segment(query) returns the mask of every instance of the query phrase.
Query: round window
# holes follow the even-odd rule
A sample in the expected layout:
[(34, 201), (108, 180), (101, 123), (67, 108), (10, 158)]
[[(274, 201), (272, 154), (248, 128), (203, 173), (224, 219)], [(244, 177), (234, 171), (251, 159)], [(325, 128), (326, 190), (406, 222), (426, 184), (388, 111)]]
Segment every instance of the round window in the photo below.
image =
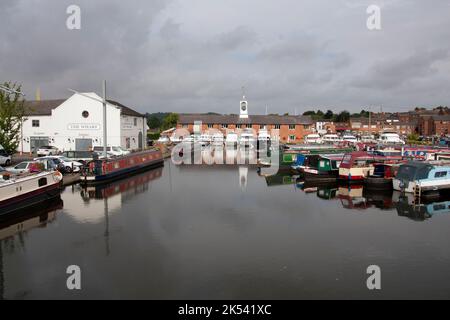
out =
[(89, 112), (87, 111), (83, 111), (82, 114), (83, 118), (88, 118), (89, 116)]

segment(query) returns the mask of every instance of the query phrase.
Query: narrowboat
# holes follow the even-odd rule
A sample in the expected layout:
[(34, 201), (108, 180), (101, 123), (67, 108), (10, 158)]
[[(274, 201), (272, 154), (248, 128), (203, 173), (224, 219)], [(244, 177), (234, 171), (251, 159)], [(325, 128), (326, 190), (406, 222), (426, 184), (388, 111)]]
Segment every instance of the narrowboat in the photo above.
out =
[(392, 190), (392, 180), (396, 175), (402, 163), (393, 164), (385, 163), (375, 163), (374, 166), (374, 173), (369, 176), (364, 178), (364, 184), (366, 188), (371, 189), (383, 189)]
[(360, 151), (345, 154), (339, 167), (339, 179), (343, 181), (352, 182), (358, 182), (362, 183), (365, 177), (373, 175), (374, 171), (375, 156), (371, 155), (366, 152)]
[(303, 174), (306, 181), (317, 180), (334, 181), (338, 178), (339, 174), (339, 167), (342, 160), (342, 155), (326, 155), (318, 157), (315, 166), (306, 166), (303, 170)]
[(61, 173), (57, 171), (43, 171), (45, 172), (13, 176), (15, 175), (6, 175), (0, 178), (0, 215), (4, 215), (16, 212), (23, 209), (32, 207), (44, 201), (52, 199), (60, 195), (63, 177)]
[(130, 174), (158, 167), (163, 165), (164, 161), (161, 150), (146, 150), (119, 157), (108, 159), (95, 160), (88, 163), (88, 164), (84, 169), (81, 175), (81, 180), (82, 184), (89, 185), (103, 183), (126, 177)]
[(450, 162), (435, 161), (423, 162), (412, 161), (405, 164), (401, 165), (396, 177), (393, 180), (393, 186), (394, 190), (417, 194), (419, 196), (439, 196), (446, 191), (450, 190)]

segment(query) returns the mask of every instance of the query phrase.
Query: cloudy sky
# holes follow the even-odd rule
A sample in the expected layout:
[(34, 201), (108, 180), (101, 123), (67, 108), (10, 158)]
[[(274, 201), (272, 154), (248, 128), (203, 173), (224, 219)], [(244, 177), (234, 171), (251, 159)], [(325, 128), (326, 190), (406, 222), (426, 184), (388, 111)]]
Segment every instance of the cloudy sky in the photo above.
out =
[[(243, 85), (246, 89), (250, 113), (264, 114), (267, 106), (270, 113), (299, 112), (315, 108), (356, 111), (366, 106), (389, 111), (406, 110), (414, 106), (450, 105), (450, 0), (369, 0), (167, 0), (131, 0), (127, 1), (101, 0), (0, 0), (0, 81), (15, 81), (22, 83), (29, 99), (34, 99), (36, 87), (40, 87), (43, 99), (62, 98), (69, 96), (68, 88), (101, 93), (101, 80), (107, 79), (109, 96), (142, 112), (168, 111), (237, 113)], [(371, 31), (366, 28), (367, 8), (371, 3), (381, 7), (381, 31)], [(66, 29), (67, 7), (73, 3), (81, 8), (81, 30)]]

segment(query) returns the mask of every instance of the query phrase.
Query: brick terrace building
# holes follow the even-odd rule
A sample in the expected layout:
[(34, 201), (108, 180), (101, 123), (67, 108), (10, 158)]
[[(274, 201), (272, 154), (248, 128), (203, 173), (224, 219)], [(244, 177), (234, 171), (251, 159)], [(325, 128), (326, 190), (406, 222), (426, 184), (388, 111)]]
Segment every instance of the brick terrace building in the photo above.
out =
[(446, 135), (450, 133), (450, 115), (426, 115), (420, 117), (419, 124), (419, 130), (422, 135), (430, 136), (435, 135)]
[[(203, 133), (209, 129), (215, 129), (220, 130), (224, 135), (231, 131), (239, 134), (241, 132), (246, 129), (253, 129), (257, 133), (261, 130), (266, 130), (272, 135), (279, 135), (280, 142), (289, 143), (298, 143), (303, 142), (304, 136), (314, 132), (314, 121), (308, 116), (300, 116), (260, 115), (248, 115), (248, 103), (244, 98), (240, 103), (240, 114), (220, 115), (222, 114), (180, 114), (177, 129), (185, 128), (191, 133), (200, 131)], [(199, 122), (202, 123), (201, 127), (194, 128)]]

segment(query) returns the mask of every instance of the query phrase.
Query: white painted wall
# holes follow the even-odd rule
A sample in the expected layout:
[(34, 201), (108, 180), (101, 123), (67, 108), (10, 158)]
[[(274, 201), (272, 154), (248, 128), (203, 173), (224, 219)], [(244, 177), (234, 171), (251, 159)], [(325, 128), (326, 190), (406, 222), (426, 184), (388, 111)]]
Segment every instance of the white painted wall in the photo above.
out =
[[(23, 152), (30, 152), (30, 138), (34, 136), (49, 137), (50, 145), (53, 145), (64, 151), (69, 150), (75, 150), (76, 146), (76, 139), (92, 139), (93, 146), (103, 146), (103, 106), (100, 101), (96, 101), (78, 94), (74, 94), (57, 108), (53, 110), (51, 116), (31, 116), (24, 122), (22, 143), (24, 143)], [(121, 115), (121, 109), (111, 104), (107, 104), (107, 133), (108, 137), (107, 142), (109, 146), (118, 146), (127, 147), (127, 137), (130, 142), (129, 149), (137, 149), (139, 145), (138, 138), (140, 132), (147, 133), (143, 132), (145, 123), (144, 118), (137, 118), (135, 127), (134, 117)], [(32, 120), (40, 119), (40, 127), (36, 128), (32, 127)], [(99, 96), (94, 93), (85, 93), (94, 98), (101, 100)], [(83, 117), (83, 111), (87, 111), (89, 114), (88, 118)], [(18, 152), (23, 146), (19, 145)]]

